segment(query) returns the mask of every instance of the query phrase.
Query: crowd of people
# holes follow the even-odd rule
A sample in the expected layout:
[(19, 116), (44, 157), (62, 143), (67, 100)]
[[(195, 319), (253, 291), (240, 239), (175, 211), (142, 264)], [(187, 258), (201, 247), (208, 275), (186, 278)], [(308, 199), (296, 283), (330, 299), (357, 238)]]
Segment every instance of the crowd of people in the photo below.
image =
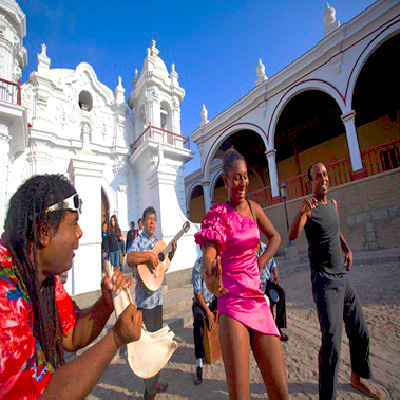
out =
[[(149, 290), (138, 273), (138, 266), (145, 265), (154, 272), (159, 264), (158, 256), (152, 251), (158, 240), (155, 234), (157, 223), (157, 212), (151, 205), (145, 209), (136, 229), (132, 220), (125, 246), (117, 217), (113, 216), (102, 224), (102, 262), (109, 261), (114, 268), (112, 277), (104, 275), (101, 283), (102, 295), (92, 307), (80, 311), (60, 282), (59, 275), (72, 268), (73, 257), (82, 233), (78, 220), (81, 209), (81, 201), (72, 184), (62, 175), (45, 175), (32, 177), (21, 186), (10, 200), (0, 247), (0, 398), (84, 398), (91, 390), (120, 347), (125, 344), (139, 340), (142, 322), (150, 333), (159, 330), (163, 324), (163, 293), (161, 289)], [(193, 332), (196, 368), (195, 385), (203, 383), (204, 329), (212, 330), (217, 324), (230, 399), (250, 399), (249, 366), (251, 350), (259, 367), (269, 399), (289, 399), (288, 380), (282, 345), (287, 340), (286, 325), (285, 292), (279, 284), (278, 268), (273, 258), (281, 243), (281, 237), (258, 203), (245, 198), (249, 181), (246, 163), (242, 155), (232, 148), (225, 152), (222, 172), (229, 199), (225, 203), (215, 204), (205, 217), (200, 231), (194, 237), (203, 254), (193, 266)], [(317, 307), (322, 341), (319, 357), (319, 391), (321, 399), (335, 399), (342, 328), (344, 322), (349, 339), (351, 359), (351, 384), (370, 397), (381, 398), (381, 392), (365, 380), (372, 376), (369, 360), (369, 337), (360, 302), (347, 273), (352, 267), (352, 252), (340, 229), (337, 202), (327, 196), (329, 183), (327, 170), (322, 163), (313, 163), (308, 170), (313, 193), (303, 201), (291, 227), (290, 239), (295, 240), (304, 228), (309, 246), (312, 290)], [(122, 258), (126, 254), (126, 264), (132, 269), (135, 280), (135, 305), (131, 305), (121, 314), (108, 334), (71, 362), (64, 363), (64, 350), (73, 351), (86, 346), (97, 338), (114, 310), (112, 295), (128, 288), (133, 282), (122, 274)], [(153, 399), (168, 389), (168, 384), (160, 382), (159, 374), (144, 381), (144, 399)], [(168, 257), (172, 260), (178, 245), (174, 242)], [(260, 245), (260, 231), (268, 243)], [(275, 304), (275, 319), (272, 311)]]

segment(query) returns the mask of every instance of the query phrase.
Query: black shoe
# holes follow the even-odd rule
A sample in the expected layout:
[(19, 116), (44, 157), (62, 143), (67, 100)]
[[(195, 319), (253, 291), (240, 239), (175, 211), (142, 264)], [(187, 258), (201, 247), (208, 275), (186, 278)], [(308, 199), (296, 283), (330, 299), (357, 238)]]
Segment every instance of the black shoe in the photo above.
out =
[(202, 377), (202, 367), (196, 367), (196, 378), (194, 382), (196, 386), (197, 385), (201, 384), (203, 380)]
[(281, 335), (281, 341), (283, 342), (287, 342), (289, 339), (287, 334), (283, 332), (281, 332), (283, 331), (279, 329), (279, 331)]

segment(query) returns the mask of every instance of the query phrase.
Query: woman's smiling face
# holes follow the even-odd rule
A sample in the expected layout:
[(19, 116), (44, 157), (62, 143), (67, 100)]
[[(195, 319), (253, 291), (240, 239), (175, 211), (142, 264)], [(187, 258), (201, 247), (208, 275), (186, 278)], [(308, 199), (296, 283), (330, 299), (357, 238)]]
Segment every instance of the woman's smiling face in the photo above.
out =
[(245, 160), (235, 160), (233, 163), (226, 176), (224, 176), (224, 182), (227, 188), (230, 202), (234, 204), (240, 204), (245, 200), (247, 189), (249, 182), (247, 168)]

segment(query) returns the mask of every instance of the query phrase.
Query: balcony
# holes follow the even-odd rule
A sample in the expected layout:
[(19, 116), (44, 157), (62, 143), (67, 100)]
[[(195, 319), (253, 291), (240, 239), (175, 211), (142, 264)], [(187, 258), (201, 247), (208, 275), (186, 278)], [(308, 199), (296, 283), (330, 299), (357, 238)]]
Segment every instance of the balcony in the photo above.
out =
[(147, 142), (145, 141), (151, 140), (163, 143), (179, 148), (190, 150), (189, 138), (179, 134), (163, 129), (159, 128), (149, 125), (130, 146), (133, 154), (141, 144)]
[[(382, 145), (375, 146), (361, 153), (364, 168), (363, 171), (363, 176), (371, 176), (393, 169), (400, 167), (400, 140), (396, 140)], [(352, 170), (350, 160), (344, 158), (337, 161), (326, 165), (330, 180), (330, 186), (333, 187), (349, 182), (354, 179)], [(307, 173), (285, 179), (286, 186), (287, 200), (298, 198), (311, 193), (311, 188), (308, 179)]]
[(12, 82), (2, 78), (0, 78), (0, 101), (7, 103), (14, 104), (20, 106), (21, 104), (21, 92), (20, 81), (17, 83)]

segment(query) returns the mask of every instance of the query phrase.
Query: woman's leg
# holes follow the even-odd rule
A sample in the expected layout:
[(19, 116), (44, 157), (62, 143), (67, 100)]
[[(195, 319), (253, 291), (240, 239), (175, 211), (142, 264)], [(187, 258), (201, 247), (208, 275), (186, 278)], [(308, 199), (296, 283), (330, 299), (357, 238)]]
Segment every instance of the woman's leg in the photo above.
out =
[(249, 366), (250, 338), (248, 328), (241, 323), (226, 315), (220, 315), (219, 320), (219, 335), (228, 384), (229, 394), (230, 399), (241, 400), (247, 400), (250, 398), (249, 377)]
[(251, 345), (254, 357), (260, 369), (266, 388), (268, 395), (270, 399), (289, 399), (286, 368), (283, 356), (282, 348), (280, 339), (276, 336), (264, 334), (263, 333), (251, 330)]

